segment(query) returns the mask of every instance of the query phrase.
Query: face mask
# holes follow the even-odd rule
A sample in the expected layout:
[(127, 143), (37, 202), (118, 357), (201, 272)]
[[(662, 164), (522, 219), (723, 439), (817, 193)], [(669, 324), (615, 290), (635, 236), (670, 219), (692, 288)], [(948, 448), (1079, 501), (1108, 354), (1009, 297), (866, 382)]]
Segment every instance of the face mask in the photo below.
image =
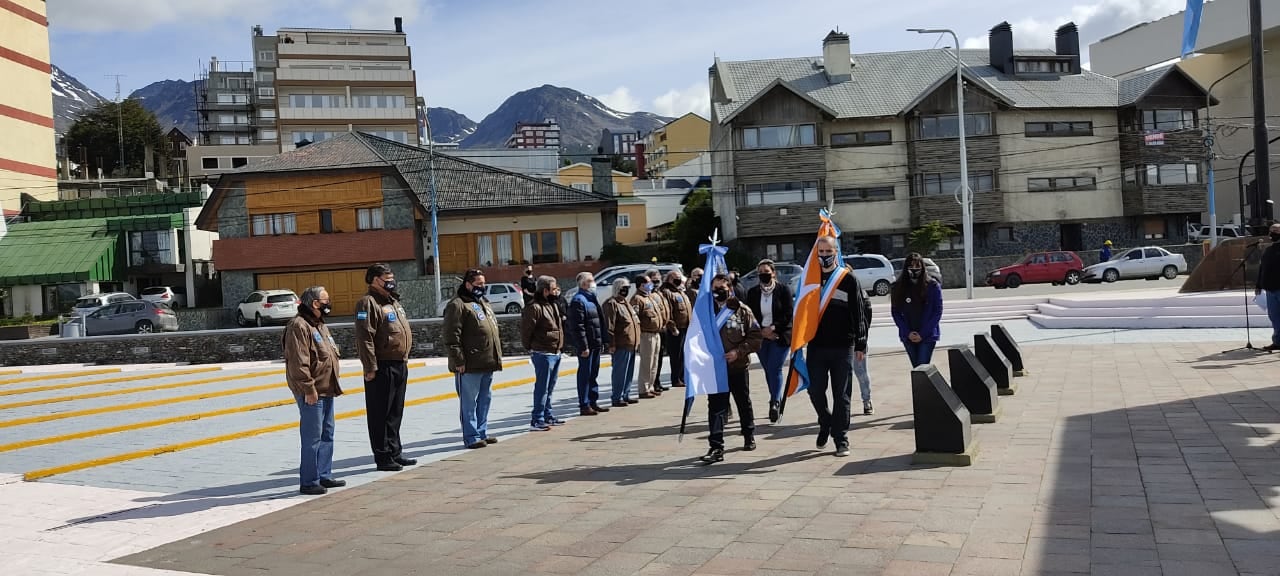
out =
[(770, 284), (773, 279), (773, 275), (766, 273), (764, 274), (760, 274), (759, 277), (760, 283), (765, 284)]
[(395, 292), (397, 285), (395, 280), (383, 280), (383, 288), (388, 292)]
[(911, 280), (914, 281), (918, 280), (921, 276), (922, 270), (920, 269), (908, 269), (908, 275)]
[(318, 311), (321, 317), (326, 317), (330, 315), (332, 311), (331, 305), (327, 303), (322, 303)]
[(834, 266), (836, 261), (836, 257), (833, 253), (832, 255), (819, 255), (820, 262), (823, 268), (830, 268)]
[(672, 281), (672, 285), (676, 287), (678, 287), (682, 284), (683, 280), (681, 278), (677, 278)]
[(653, 290), (653, 286), (652, 282), (651, 282), (643, 284), (642, 286), (642, 290), (647, 293), (647, 292), (651, 292)]
[(713, 291), (714, 296), (717, 301), (723, 301), (727, 300), (728, 296), (728, 290), (724, 288), (718, 288)]
[(472, 291), (473, 296), (478, 300), (483, 298), (485, 295), (485, 291), (484, 286), (480, 285), (481, 286), (473, 286)]
[(1280, 233), (1272, 233), (1271, 232), (1270, 237), (1272, 241), (1280, 241)]
[(624, 298), (628, 296), (630, 292), (630, 286), (624, 286), (619, 289), (619, 295)]
[(561, 294), (561, 291), (557, 288), (556, 290), (552, 291), (551, 296), (553, 298), (559, 298)]
[(532, 271), (526, 271), (525, 274), (525, 276), (530, 277), (534, 276), (533, 275)]
[(701, 277), (691, 277), (690, 281), (692, 286), (693, 285), (699, 285), (701, 281)]

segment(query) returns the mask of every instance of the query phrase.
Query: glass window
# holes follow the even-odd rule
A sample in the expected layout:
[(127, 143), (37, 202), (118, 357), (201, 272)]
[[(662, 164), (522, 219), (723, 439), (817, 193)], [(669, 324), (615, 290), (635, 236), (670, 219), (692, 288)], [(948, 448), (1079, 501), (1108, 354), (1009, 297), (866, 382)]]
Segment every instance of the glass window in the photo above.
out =
[(257, 236), (289, 234), (296, 234), (296, 214), (292, 213), (285, 214), (261, 214), (252, 216), (252, 235)]
[(566, 230), (561, 232), (561, 241), (562, 259), (566, 262), (574, 262), (578, 260), (578, 248), (576, 234), (576, 230)]
[(1195, 128), (1196, 124), (1195, 110), (1180, 110), (1158, 109), (1156, 110), (1145, 110), (1141, 111), (1142, 130), (1147, 131), (1163, 131)]
[(1013, 242), (1015, 241), (1012, 227), (1001, 227), (996, 229), (997, 241), (1004, 242)]
[[(914, 180), (915, 185), (912, 191), (912, 196), (948, 195), (958, 193), (960, 186), (960, 178), (958, 173), (950, 173), (946, 174), (924, 174), (916, 176)], [(971, 173), (969, 186), (974, 193), (990, 191), (994, 190), (994, 176), (991, 171)]]
[(202, 157), (202, 168), (208, 170), (219, 169), (219, 158), (215, 157)]
[(172, 235), (169, 230), (163, 231), (138, 231), (129, 233), (130, 266), (163, 265), (172, 265), (177, 263), (174, 254), (172, 243)]
[(816, 141), (816, 127), (810, 123), (796, 126), (772, 126), (743, 128), (743, 148), (785, 148), (799, 146), (813, 146)]
[(479, 235), (477, 238), (478, 253), (477, 251), (478, 260), (477, 264), (480, 266), (494, 266), (493, 260), (494, 256), (492, 240), (492, 236), (488, 235)]
[(892, 135), (891, 131), (886, 130), (884, 131), (871, 131), (862, 133), (862, 143), (867, 144), (887, 144), (892, 142)]
[(383, 217), (382, 208), (367, 208), (357, 209), (357, 230), (361, 231), (368, 230), (375, 230), (383, 228)]
[(817, 181), (805, 181), (801, 182), (787, 182), (744, 186), (745, 205), (760, 205), (783, 204), (805, 202), (814, 202), (820, 200)]
[(1025, 135), (1030, 137), (1045, 136), (1088, 136), (1093, 134), (1093, 121), (1064, 121), (1062, 122), (1025, 122), (1024, 127)]
[(858, 144), (858, 133), (839, 133), (837, 134), (831, 134), (831, 146), (835, 147), (842, 146), (853, 146)]
[(617, 228), (630, 228), (630, 214), (619, 213), (617, 216)]
[(1163, 164), (1161, 165), (1147, 165), (1146, 170), (1146, 183), (1150, 185), (1182, 185), (1199, 183), (1198, 164)]
[(508, 290), (506, 286), (501, 284), (489, 285), (489, 293), (492, 295), (503, 295), (508, 293)]
[(1154, 248), (1146, 248), (1144, 251), (1144, 256), (1147, 258), (1160, 258), (1164, 256), (1158, 249)]
[(232, 157), (231, 160), (233, 168), (240, 168), (246, 166), (248, 162), (246, 157)]
[(882, 201), (893, 200), (895, 197), (895, 192), (892, 186), (879, 187), (836, 189), (833, 191), (835, 202)]
[(258, 88), (258, 96), (263, 99), (274, 99), (276, 96), (275, 87), (264, 86)]
[(334, 232), (334, 227), (333, 223), (332, 210), (327, 209), (319, 210), (320, 228), (321, 233), (330, 233)]
[(259, 111), (259, 117), (265, 119), (273, 119), (277, 117), (277, 113), (275, 109), (263, 109)]
[(1041, 191), (1063, 191), (1096, 190), (1096, 178), (1092, 177), (1056, 177), (1052, 178), (1028, 178), (1028, 191), (1034, 192)]
[[(918, 124), (918, 135), (920, 139), (958, 138), (959, 132), (957, 115), (947, 115), (927, 116), (921, 117)], [(966, 136), (986, 136), (992, 133), (991, 117), (989, 113), (966, 114)]]
[(513, 247), (512, 234), (506, 233), (496, 235), (497, 251), (497, 257), (499, 262), (506, 265), (515, 264), (513, 252)]

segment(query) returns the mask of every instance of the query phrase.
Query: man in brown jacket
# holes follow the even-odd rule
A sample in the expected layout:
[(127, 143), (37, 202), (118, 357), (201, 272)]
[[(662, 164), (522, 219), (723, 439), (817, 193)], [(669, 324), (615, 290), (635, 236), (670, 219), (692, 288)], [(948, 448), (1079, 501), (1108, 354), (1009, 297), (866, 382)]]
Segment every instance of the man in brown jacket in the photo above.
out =
[(613, 407), (624, 407), (639, 402), (629, 396), (636, 362), (635, 357), (641, 335), (639, 317), (628, 300), (631, 288), (630, 281), (625, 278), (619, 278), (613, 282), (613, 297), (602, 304), (605, 329), (608, 336), (608, 350), (612, 358), (612, 375), (611, 394)]
[(502, 347), (496, 318), (485, 297), (486, 278), (480, 269), (472, 269), (465, 273), (463, 283), (458, 287), (457, 295), (446, 307), (443, 322), (443, 343), (448, 355), (448, 369), (455, 374), (455, 385), (460, 401), (460, 419), (465, 447), (472, 449), (478, 449), (497, 442), (497, 438), (487, 434), (487, 422), (492, 397), (491, 386), (494, 373), (502, 369)]
[(637, 290), (630, 298), (630, 302), (638, 317), (640, 328), (640, 337), (637, 352), (639, 372), (638, 397), (642, 399), (649, 399), (662, 393), (654, 387), (658, 365), (658, 355), (660, 347), (660, 334), (665, 324), (658, 298), (653, 295), (654, 286), (647, 276), (639, 275), (634, 280)]
[(670, 360), (670, 382), (673, 387), (684, 387), (684, 362), (683, 353), (685, 334), (691, 320), (692, 304), (683, 287), (684, 278), (680, 271), (674, 270), (667, 273), (665, 281), (660, 292), (664, 298), (672, 325), (664, 336), (665, 342), (664, 346)]
[(753, 409), (749, 395), (748, 370), (750, 366), (750, 354), (759, 350), (763, 340), (760, 327), (749, 307), (735, 298), (728, 277), (719, 273), (712, 280), (712, 294), (715, 300), (715, 310), (717, 315), (726, 307), (733, 312), (719, 330), (728, 369), (728, 392), (708, 394), (709, 425), (710, 433), (709, 438), (710, 450), (700, 459), (707, 463), (721, 462), (724, 457), (724, 428), (727, 421), (731, 394), (738, 409), (745, 451), (755, 450)]
[(521, 325), (522, 344), (529, 353), (535, 370), (535, 383), (530, 431), (549, 431), (550, 427), (564, 422), (555, 418), (552, 409), (552, 396), (557, 380), (564, 340), (563, 320), (556, 302), (560, 295), (556, 279), (550, 276), (542, 276), (537, 278), (532, 289), (532, 298), (522, 312)]
[(666, 298), (662, 295), (661, 288), (663, 284), (661, 271), (655, 267), (646, 271), (646, 275), (653, 287), (650, 293), (662, 315), (662, 329), (659, 336), (659, 349), (652, 384), (652, 388), (657, 394), (665, 391), (669, 388), (662, 386), (660, 376), (664, 359), (668, 356), (668, 338), (673, 328), (671, 320), (671, 311)]
[(301, 306), (297, 315), (289, 321), (284, 331), (283, 344), (287, 383), (296, 400), (300, 413), (301, 459), (299, 468), (300, 478), (300, 493), (310, 495), (326, 494), (328, 488), (345, 486), (346, 481), (332, 479), (335, 422), (334, 411), (334, 398), (343, 393), (339, 381), (339, 352), (323, 318), (331, 312), (329, 295), (323, 286), (313, 286), (305, 290), (301, 296)]
[(407, 383), (407, 362), (412, 344), (412, 335), (407, 315), (400, 304), (394, 274), (389, 265), (380, 262), (369, 267), (365, 276), (370, 289), (356, 304), (355, 334), (357, 351), (363, 367), (366, 391), (365, 396), (370, 443), (377, 469), (383, 471), (400, 471), (405, 466), (416, 464), (416, 460), (403, 457), (400, 433)]

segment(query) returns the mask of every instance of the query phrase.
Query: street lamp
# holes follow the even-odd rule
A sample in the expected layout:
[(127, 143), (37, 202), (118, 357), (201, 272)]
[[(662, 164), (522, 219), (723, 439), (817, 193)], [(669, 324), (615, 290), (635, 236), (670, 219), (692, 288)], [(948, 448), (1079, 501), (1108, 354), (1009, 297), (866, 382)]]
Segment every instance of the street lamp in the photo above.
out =
[[(1253, 60), (1250, 58), (1232, 70), (1211, 83), (1206, 93), (1206, 104), (1205, 123), (1206, 133), (1205, 140), (1208, 168), (1208, 208), (1210, 221), (1211, 235), (1210, 247), (1215, 249), (1218, 244), (1219, 238), (1217, 222), (1214, 162), (1215, 156), (1213, 151), (1214, 137), (1211, 125), (1211, 95), (1213, 88), (1222, 81), (1250, 64)], [(1243, 202), (1239, 208), (1243, 219)]]
[(966, 298), (973, 299), (973, 236), (972, 193), (969, 183), (967, 160), (966, 134), (967, 130), (963, 94), (964, 87), (962, 75), (963, 65), (958, 37), (954, 31), (949, 29), (933, 29), (911, 28), (906, 31), (922, 34), (949, 34), (953, 37), (956, 56), (957, 112), (959, 136), (959, 142), (962, 220), (964, 249)]

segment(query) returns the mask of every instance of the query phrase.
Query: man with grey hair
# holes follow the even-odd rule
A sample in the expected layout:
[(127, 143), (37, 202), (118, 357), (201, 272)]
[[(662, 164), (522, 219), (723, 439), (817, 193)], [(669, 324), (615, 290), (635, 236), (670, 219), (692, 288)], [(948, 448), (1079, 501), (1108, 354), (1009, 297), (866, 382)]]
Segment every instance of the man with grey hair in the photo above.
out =
[(631, 404), (638, 403), (638, 399), (631, 399), (630, 390), (634, 373), (636, 352), (640, 338), (640, 329), (639, 318), (628, 300), (631, 289), (631, 282), (625, 278), (618, 278), (613, 283), (613, 296), (602, 305), (605, 330), (609, 343), (608, 350), (612, 357), (612, 369), (611, 398), (613, 407), (625, 407)]
[(671, 320), (671, 311), (670, 306), (660, 289), (663, 283), (661, 271), (655, 267), (647, 270), (645, 275), (652, 284), (651, 295), (661, 315), (661, 326), (659, 338), (659, 347), (656, 361), (657, 361), (652, 383), (652, 389), (657, 393), (665, 392), (668, 388), (661, 385), (661, 376), (663, 360), (668, 354), (668, 339), (674, 326)]
[(695, 302), (699, 290), (703, 275), (703, 268), (694, 268), (690, 273), (689, 279), (686, 286), (686, 293), (689, 299), (691, 305)]
[(599, 405), (599, 392), (598, 377), (601, 353), (608, 343), (602, 326), (600, 306), (594, 291), (595, 280), (592, 273), (583, 271), (577, 275), (578, 290), (569, 305), (567, 330), (570, 343), (577, 352), (579, 363), (577, 375), (577, 385), (579, 401), (580, 415), (591, 416), (609, 411), (609, 409)]
[(530, 427), (531, 431), (548, 431), (551, 426), (564, 423), (554, 417), (552, 409), (552, 396), (557, 380), (564, 339), (563, 322), (556, 302), (560, 293), (556, 279), (550, 276), (542, 276), (536, 279), (532, 294), (532, 299), (522, 312), (521, 327), (522, 344), (530, 354), (535, 371), (535, 380), (533, 404)]
[(327, 489), (344, 486), (345, 481), (332, 478), (332, 466), (335, 427), (334, 398), (343, 393), (339, 381), (339, 351), (323, 319), (331, 312), (330, 298), (324, 286), (313, 286), (305, 290), (301, 296), (301, 306), (297, 315), (288, 322), (283, 335), (283, 345), (287, 384), (294, 396), (300, 413), (299, 429), (301, 442), (300, 477), (300, 492), (309, 495), (326, 494)]
[(682, 273), (678, 270), (672, 270), (667, 273), (665, 281), (661, 286), (660, 293), (667, 307), (671, 324), (663, 335), (664, 347), (670, 359), (670, 382), (672, 387), (685, 387), (683, 353), (685, 333), (692, 319), (692, 305), (682, 287), (684, 280)]

